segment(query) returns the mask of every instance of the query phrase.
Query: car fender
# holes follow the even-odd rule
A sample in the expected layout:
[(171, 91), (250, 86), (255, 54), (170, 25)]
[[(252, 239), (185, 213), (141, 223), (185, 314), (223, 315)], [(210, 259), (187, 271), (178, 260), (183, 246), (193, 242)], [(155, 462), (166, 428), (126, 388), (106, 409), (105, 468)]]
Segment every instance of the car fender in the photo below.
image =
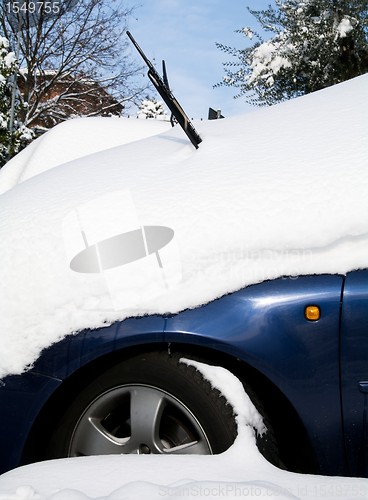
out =
[[(165, 328), (165, 341), (169, 343), (189, 344), (219, 351), (236, 357), (259, 372), (280, 390), (298, 414), (309, 437), (324, 472), (328, 475), (332, 456), (344, 457), (341, 413), (339, 367), (339, 340), (341, 297), (343, 277), (336, 275), (322, 275), (280, 279), (250, 286), (199, 308), (185, 311), (168, 319)], [(321, 317), (314, 322), (305, 318), (305, 308), (310, 305), (319, 307)], [(338, 468), (343, 472), (344, 466), (342, 461)], [(334, 468), (336, 474), (336, 458)]]

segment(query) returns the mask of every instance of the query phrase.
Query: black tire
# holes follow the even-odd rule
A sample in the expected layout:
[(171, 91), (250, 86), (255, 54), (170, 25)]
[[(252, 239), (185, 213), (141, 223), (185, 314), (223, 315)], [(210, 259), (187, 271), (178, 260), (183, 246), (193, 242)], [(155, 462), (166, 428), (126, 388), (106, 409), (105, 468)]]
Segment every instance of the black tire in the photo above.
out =
[(138, 453), (217, 454), (229, 448), (237, 435), (237, 428), (232, 408), (226, 401), (195, 368), (179, 361), (184, 356), (177, 353), (170, 355), (165, 352), (154, 352), (136, 356), (115, 365), (98, 376), (75, 395), (72, 402), (62, 415), (49, 443), (47, 454), (47, 458), (104, 454)]

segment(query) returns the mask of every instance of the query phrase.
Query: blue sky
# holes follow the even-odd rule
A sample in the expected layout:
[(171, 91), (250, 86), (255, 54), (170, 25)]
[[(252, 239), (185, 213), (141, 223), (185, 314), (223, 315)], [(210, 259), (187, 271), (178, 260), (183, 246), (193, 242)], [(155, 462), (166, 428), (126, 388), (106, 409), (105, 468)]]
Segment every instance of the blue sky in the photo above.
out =
[(190, 118), (207, 118), (208, 108), (221, 109), (225, 117), (248, 111), (250, 107), (242, 100), (233, 98), (236, 89), (225, 87), (213, 90), (213, 85), (222, 80), (223, 73), (222, 62), (227, 61), (227, 56), (215, 46), (215, 42), (240, 48), (246, 41), (242, 35), (233, 32), (245, 26), (259, 27), (247, 10), (247, 6), (259, 11), (273, 1), (268, 0), (140, 0), (139, 5), (135, 11), (135, 19), (130, 20), (129, 29), (150, 60), (155, 60), (157, 68), (161, 75), (161, 60), (165, 59), (170, 85), (175, 96), (181, 104)]

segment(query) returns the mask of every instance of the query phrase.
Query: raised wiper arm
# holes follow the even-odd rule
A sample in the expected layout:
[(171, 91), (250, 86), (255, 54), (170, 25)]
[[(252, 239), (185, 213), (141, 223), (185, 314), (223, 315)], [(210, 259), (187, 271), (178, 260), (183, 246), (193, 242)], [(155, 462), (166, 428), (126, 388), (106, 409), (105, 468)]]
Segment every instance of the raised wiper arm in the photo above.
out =
[(169, 88), (162, 79), (151, 62), (137, 43), (131, 33), (127, 31), (128, 36), (148, 67), (148, 76), (156, 89), (173, 115), (188, 137), (194, 146), (198, 149), (198, 145), (203, 141), (186, 114), (174, 96)]

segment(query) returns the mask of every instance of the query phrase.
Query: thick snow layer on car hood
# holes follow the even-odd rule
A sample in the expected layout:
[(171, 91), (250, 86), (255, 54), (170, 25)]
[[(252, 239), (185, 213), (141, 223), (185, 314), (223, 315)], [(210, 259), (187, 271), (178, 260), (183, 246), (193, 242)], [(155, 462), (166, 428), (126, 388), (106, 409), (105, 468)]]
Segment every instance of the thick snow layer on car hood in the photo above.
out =
[(153, 313), (173, 313), (200, 305), (250, 284), (285, 275), (324, 273), (343, 273), (367, 266), (368, 221), (367, 116), (367, 76), (276, 106), (229, 119), (195, 124), (204, 140), (196, 151), (178, 127), (149, 138), (93, 154), (53, 168), (20, 183), (0, 196), (1, 223), (0, 238), (2, 260), (1, 275), (0, 319), (1, 325), (0, 375), (19, 373), (35, 360), (43, 348), (71, 333), (87, 327), (92, 328), (127, 317)]
[(157, 120), (141, 120), (130, 118), (109, 118), (96, 117), (92, 118), (76, 118), (65, 122), (55, 127), (31, 143), (28, 147), (13, 158), (0, 170), (0, 194), (12, 188), (17, 184), (65, 162), (106, 149), (142, 139), (159, 133), (171, 127), (169, 121)]

